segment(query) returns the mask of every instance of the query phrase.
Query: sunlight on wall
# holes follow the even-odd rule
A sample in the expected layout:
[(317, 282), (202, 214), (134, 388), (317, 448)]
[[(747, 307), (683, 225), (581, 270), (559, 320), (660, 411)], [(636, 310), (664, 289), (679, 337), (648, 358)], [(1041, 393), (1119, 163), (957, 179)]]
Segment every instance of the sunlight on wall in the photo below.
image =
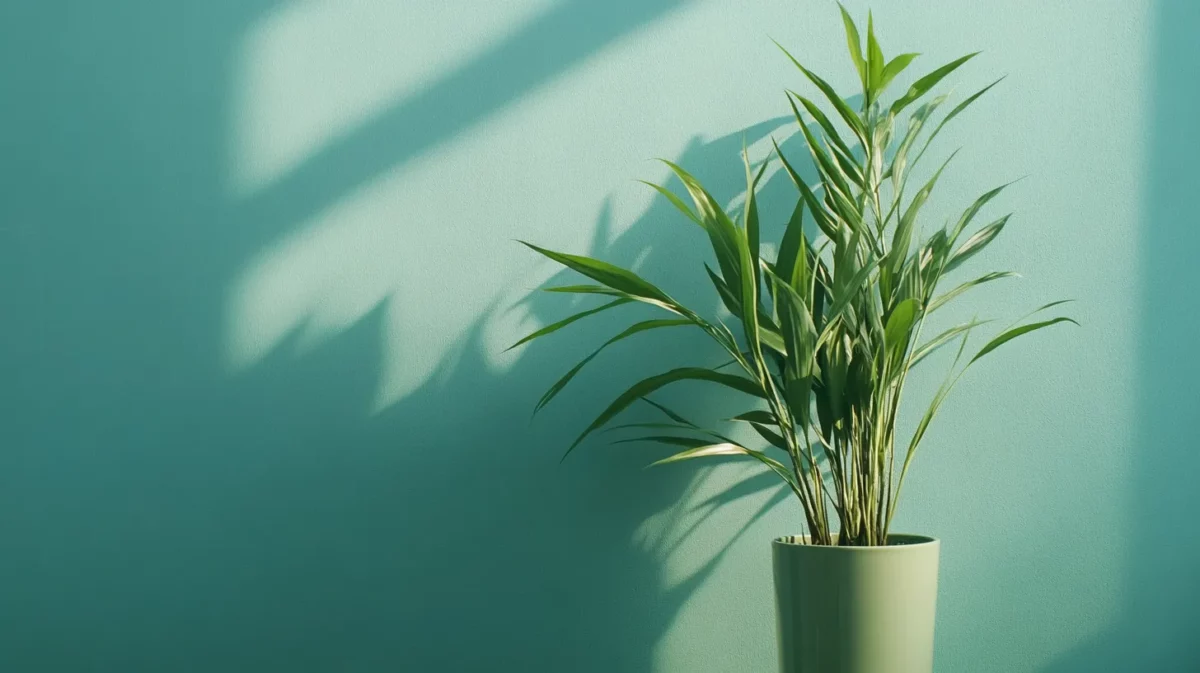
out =
[[(231, 285), (226, 318), (226, 361), (233, 372), (251, 367), (290, 335), (297, 334), (297, 347), (305, 350), (342, 331), (375, 307), (384, 306), (386, 330), (376, 411), (398, 400), (424, 382), (482, 314), (496, 314), (484, 326), (489, 360), (500, 369), (514, 357), (500, 354), (521, 332), (545, 321), (514, 305), (555, 270), (513, 242), (517, 237), (582, 252), (589, 245), (602, 202), (611, 203), (610, 236), (619, 236), (646, 208), (654, 196), (633, 177), (666, 180), (666, 170), (648, 157), (675, 155), (705, 123), (705, 111), (688, 103), (689, 82), (629, 77), (629, 73), (663, 67), (663, 45), (685, 38), (702, 19), (685, 12), (623, 36), (605, 49), (414, 158), (345, 193), (331, 207), (298, 223), (251, 261)], [(429, 61), (440, 49), (452, 10), (410, 12), (339, 8), (338, 2), (297, 4), (261, 24), (248, 38), (235, 120), (237, 192), (263, 188), (370, 117), (421, 93), (424, 84), (479, 49), (451, 52)], [(547, 6), (545, 0), (519, 3), (485, 21), (476, 13), (468, 28), (454, 27), (454, 44), (469, 42), (462, 31), (486, 31), (489, 44), (497, 39), (493, 17), (505, 31)], [(422, 58), (378, 67), (379, 54), (398, 54), (399, 45)], [(570, 153), (577, 137), (597, 139), (584, 159)], [(705, 59), (678, 50), (665, 62), (703, 64)], [(611, 103), (593, 108), (585, 102), (601, 97)], [(626, 128), (620, 136), (608, 137), (611, 128)], [(719, 63), (719, 51), (706, 58)]]
[(247, 33), (241, 52), (242, 71), (235, 78), (234, 191), (240, 195), (255, 191), (299, 165), (311, 154), (389, 107), (503, 38), (531, 17), (554, 4), (555, 0), (529, 0), (519, 3), (480, 3), (469, 0), (384, 2), (325, 0), (300, 0), (264, 18)]

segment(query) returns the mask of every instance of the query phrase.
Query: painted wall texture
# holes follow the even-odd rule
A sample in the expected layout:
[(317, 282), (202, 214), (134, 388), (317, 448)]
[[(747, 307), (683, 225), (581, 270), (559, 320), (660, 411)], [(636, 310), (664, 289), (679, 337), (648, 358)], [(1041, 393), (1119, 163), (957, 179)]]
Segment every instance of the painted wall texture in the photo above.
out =
[[(209, 1), (7, 2), (0, 4), (0, 663), (2, 671), (504, 671), (626, 673), (774, 670), (769, 539), (800, 531), (800, 511), (752, 466), (739, 463), (642, 471), (659, 449), (591, 442), (560, 465), (561, 450), (615, 392), (652, 368), (717, 360), (699, 337), (661, 335), (615, 348), (531, 424), (528, 416), (541, 391), (617, 326), (599, 317), (542, 346), (503, 352), (518, 336), (571, 312), (570, 303), (530, 294), (556, 272), (513, 241), (521, 238), (634, 266), (684, 299), (714, 304), (699, 266), (705, 241), (636, 179), (666, 180), (654, 157), (677, 159), (730, 201), (738, 197), (742, 140), (760, 158), (771, 135), (797, 149), (782, 90), (806, 85), (767, 39), (773, 36), (849, 95), (854, 81), (834, 3), (813, 0)], [(936, 154), (963, 147), (929, 206), (936, 223), (991, 187), (1027, 174), (990, 212), (1017, 214), (976, 269), (1018, 270), (1024, 279), (991, 286), (959, 304), (960, 313), (1012, 318), (1048, 300), (1073, 296), (1081, 329), (1055, 329), (1016, 343), (971, 371), (945, 409), (912, 473), (899, 527), (944, 540), (936, 666), (943, 673), (1060, 673), (1200, 670), (1200, 452), (1192, 425), (1200, 413), (1200, 285), (1196, 275), (1200, 73), (1200, 8), (1187, 0), (928, 2), (876, 1), (872, 6), (886, 52), (923, 51), (913, 71), (926, 71), (970, 50), (985, 52), (954, 77), (958, 100), (1003, 73), (1010, 76), (940, 136)], [(719, 393), (683, 387), (669, 398), (699, 417), (723, 412)], [(774, 223), (786, 213), (793, 189), (774, 174), (762, 198)], [(934, 371), (916, 383), (915, 396), (937, 384)]]

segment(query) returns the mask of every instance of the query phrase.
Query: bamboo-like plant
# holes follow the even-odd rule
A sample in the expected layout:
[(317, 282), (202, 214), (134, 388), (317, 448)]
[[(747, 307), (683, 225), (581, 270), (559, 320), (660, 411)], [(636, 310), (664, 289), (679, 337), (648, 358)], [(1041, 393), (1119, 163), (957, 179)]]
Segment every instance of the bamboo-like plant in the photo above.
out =
[[(707, 320), (634, 272), (595, 259), (524, 245), (598, 283), (547, 288), (551, 292), (608, 296), (611, 301), (545, 327), (520, 340), (513, 347), (554, 332), (586, 316), (634, 302), (656, 305), (671, 317), (636, 322), (600, 346), (560, 378), (540, 399), (535, 409), (543, 408), (603, 349), (630, 336), (667, 327), (684, 326), (702, 329), (732, 360), (723, 366), (677, 368), (639, 381), (614, 400), (573, 442), (566, 453), (641, 399), (667, 416), (663, 423), (638, 424), (673, 431), (643, 439), (685, 448), (655, 465), (711, 456), (742, 456), (755, 459), (779, 475), (800, 501), (813, 545), (886, 545), (900, 492), (916, 451), (947, 395), (969, 366), (1012, 339), (1072, 319), (1061, 317), (1025, 323), (1029, 316), (1062, 303), (1048, 303), (997, 335), (963, 362), (969, 335), (982, 321), (960, 323), (922, 341), (922, 330), (929, 315), (971, 289), (1014, 273), (990, 272), (938, 293), (940, 280), (991, 244), (1008, 222), (1009, 214), (973, 231), (974, 218), (1007, 184), (984, 193), (950, 227), (935, 227), (927, 238), (919, 240), (919, 216), (949, 158), (910, 197), (909, 178), (940, 130), (999, 81), (993, 82), (956, 105), (921, 141), (922, 133), (948, 96), (930, 94), (937, 84), (977, 54), (965, 55), (919, 78), (899, 97), (885, 103), (886, 87), (918, 56), (909, 52), (886, 60), (868, 18), (865, 55), (858, 29), (843, 7), (842, 15), (851, 58), (862, 85), (862, 107), (854, 111), (827, 82), (780, 48), (825, 99), (845, 127), (842, 132), (814, 101), (790, 90), (787, 96), (820, 180), (807, 185), (776, 143), (775, 154), (800, 193), (773, 261), (760, 255), (760, 223), (755, 192), (771, 157), (754, 170), (743, 151), (747, 186), (742, 213), (732, 215), (684, 168), (665, 162), (686, 187), (692, 206), (663, 186), (649, 183), (709, 238), (718, 269), (704, 268), (724, 307), (742, 324), (737, 336), (719, 319)], [(737, 416), (766, 442), (756, 450), (694, 423), (647, 396), (663, 387), (687, 379), (719, 384), (753, 398), (755, 407)], [(896, 447), (897, 417), (909, 372), (939, 347), (957, 342), (957, 356), (906, 444)], [(821, 233), (811, 240), (805, 229), (806, 212)]]

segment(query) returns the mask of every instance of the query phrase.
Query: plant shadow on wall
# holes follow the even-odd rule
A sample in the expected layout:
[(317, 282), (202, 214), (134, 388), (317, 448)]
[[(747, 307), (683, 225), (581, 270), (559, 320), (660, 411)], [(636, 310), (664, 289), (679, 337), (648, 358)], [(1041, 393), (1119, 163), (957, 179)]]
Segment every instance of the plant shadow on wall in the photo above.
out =
[[(784, 499), (785, 492), (758, 469), (745, 470), (740, 485), (696, 506), (676, 504), (703, 490), (712, 470), (679, 466), (649, 471), (640, 469), (666, 453), (649, 445), (588, 446), (559, 465), (562, 450), (613, 390), (627, 386), (639, 371), (671, 362), (712, 365), (719, 356), (704, 339), (674, 334), (613, 347), (566, 393), (541, 412), (534, 428), (528, 422), (537, 397), (585, 352), (614, 334), (604, 320), (572, 324), (573, 337), (556, 348), (521, 351), (512, 367), (497, 372), (483, 334), (494, 313), (482, 316), (430, 382), (383, 414), (378, 427), (409, 432), (396, 472), (421, 477), (396, 489), (406, 514), (389, 535), (414, 542), (400, 558), (402, 579), (395, 600), (404, 602), (402, 628), (415, 636), (405, 649), (422, 664), (459, 670), (484, 670), (499, 659), (532, 671), (653, 671), (653, 650), (690, 594), (700, 586), (745, 529), (729, 532), (723, 548), (706, 551), (684, 578), (667, 579), (663, 566), (708, 513), (729, 500), (755, 495), (757, 504), (746, 525)], [(591, 252), (621, 264), (642, 266), (673, 288), (702, 287), (691, 262), (706, 242), (687, 239), (691, 229), (670, 204), (658, 199), (638, 220), (610, 242), (603, 212)], [(791, 132), (782, 118), (707, 142), (694, 141), (678, 159), (712, 181), (718, 194), (731, 198), (744, 188), (738, 157), (742, 143)], [(538, 292), (520, 303), (538, 325), (553, 322), (570, 310), (559, 297)], [(667, 398), (690, 410), (717, 412), (710, 390), (685, 388)], [(763, 188), (764, 200), (782, 203), (795, 195), (786, 175), (778, 173)], [(467, 652), (453, 646), (465, 628), (484, 640)], [(447, 399), (469, 414), (447, 413)], [(553, 284), (573, 283), (575, 278), (555, 277)], [(657, 522), (647, 532), (646, 520), (654, 515)]]
[(1148, 145), (1140, 240), (1142, 291), (1136, 443), (1139, 452), (1133, 463), (1131, 530), (1105, 531), (1114, 538), (1114, 551), (1123, 543), (1128, 549), (1123, 603), (1116, 623), (1093, 641), (1078, 647), (1045, 670), (1049, 673), (1200, 671), (1200, 522), (1195, 518), (1200, 499), (1195, 477), (1200, 473), (1200, 445), (1196, 439), (1195, 422), (1200, 416), (1200, 362), (1195, 345), (1200, 342), (1200, 289), (1194, 257), (1200, 246), (1200, 230), (1195, 213), (1195, 190), (1200, 181), (1194, 150), (1200, 146), (1200, 129), (1193, 120), (1200, 103), (1200, 57), (1195, 38), (1200, 31), (1200, 4), (1184, 0), (1158, 0), (1155, 27), (1152, 99), (1147, 101)]
[[(250, 260), (309, 217), (374, 176), (448, 140), (605, 45), (683, 1), (633, 2), (619, 12), (609, 3), (564, 2), (473, 61), (313, 157), (267, 193), (232, 203), (225, 194), (228, 73), (245, 29), (279, 3), (169, 4), (128, 1), (97, 6), (80, 2), (67, 17), (41, 3), (4, 6), (4, 63), (46, 50), (33, 78), (13, 78), (11, 92), (21, 106), (6, 110), (2, 264), (3, 310), (5, 449), (0, 454), (0, 523), (9, 548), (0, 557), (0, 667), (6, 670), (241, 671), (415, 670), (651, 671), (654, 648), (687, 597), (720, 559), (701, 559), (687, 579), (664, 585), (659, 561), (680, 543), (679, 536), (630, 543), (640, 523), (676, 502), (703, 477), (688, 469), (644, 473), (645, 447), (591, 451), (560, 467), (558, 443), (578, 428), (595, 401), (564, 396), (531, 433), (530, 405), (577, 353), (520, 354), (511, 369), (496, 372), (483, 345), (484, 315), (429, 384), (375, 417), (367, 414), (379, 383), (383, 304), (319, 347), (295, 356), (303, 324), (247, 370), (230, 379), (222, 372), (226, 288)], [(630, 266), (639, 259), (661, 271), (663, 283), (694, 276), (675, 243), (686, 226), (668, 206), (659, 203), (598, 254)], [(740, 191), (742, 133), (695, 145), (678, 158), (726, 197)], [(652, 355), (641, 348), (624, 351), (588, 380), (599, 388)], [(540, 297), (526, 307), (538, 323), (561, 315)], [(581, 323), (580, 344), (610, 336)], [(704, 358), (698, 343), (675, 356)], [(758, 489), (754, 478), (728, 497)], [(751, 142), (775, 125), (747, 130)]]

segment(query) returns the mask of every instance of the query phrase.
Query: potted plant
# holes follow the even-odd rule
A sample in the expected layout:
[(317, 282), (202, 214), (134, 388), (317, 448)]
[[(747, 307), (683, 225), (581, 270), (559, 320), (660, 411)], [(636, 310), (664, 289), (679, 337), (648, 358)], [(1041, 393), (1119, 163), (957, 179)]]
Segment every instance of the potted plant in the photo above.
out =
[[(892, 532), (903, 483), (925, 433), (952, 388), (971, 365), (1013, 339), (1071, 318), (1027, 319), (1062, 302), (1048, 303), (1005, 329), (967, 357), (968, 336), (985, 322), (972, 319), (929, 336), (923, 332), (930, 315), (973, 288), (1014, 274), (989, 272), (943, 290), (941, 280), (980, 252), (1003, 231), (1009, 215), (976, 227), (976, 216), (1005, 186), (986, 191), (949, 227), (929, 226), (920, 215), (949, 159), (915, 190), (909, 180), (937, 133), (997, 82), (963, 99), (934, 125), (932, 121), (949, 96), (932, 94), (938, 84), (976, 54), (961, 57), (915, 80), (900, 96), (887, 97), (888, 86), (918, 55), (909, 53), (885, 59), (869, 17), (864, 48), (857, 28), (843, 7), (842, 15), (851, 58), (862, 86), (862, 103), (855, 110), (824, 80), (781, 49), (822, 96), (832, 113), (792, 90), (787, 97), (819, 179), (810, 186), (776, 144), (774, 153), (798, 190), (797, 202), (772, 259), (762, 253), (756, 191), (771, 156), (755, 168), (743, 151), (747, 188), (741, 213), (731, 214), (683, 167), (666, 162), (687, 191), (691, 205), (663, 186), (651, 184), (710, 241), (717, 268), (704, 267), (720, 302), (738, 326), (735, 332), (720, 318), (703, 317), (633, 271), (591, 258), (525, 245), (596, 283), (548, 288), (553, 292), (605, 296), (608, 302), (542, 328), (513, 346), (547, 335), (587, 316), (637, 301), (659, 307), (666, 316), (632, 324), (595, 350), (552, 385), (535, 406), (543, 409), (603, 348), (632, 336), (669, 326), (701, 329), (730, 359), (723, 367), (682, 367), (643, 378), (617, 397), (569, 446), (567, 453), (641, 399), (664, 413), (663, 431), (645, 439), (683, 448), (655, 465), (716, 456), (749, 457), (777, 474), (794, 494), (807, 523), (807, 533), (776, 538), (773, 548), (781, 670), (790, 673), (931, 673), (939, 541), (930, 537)], [(695, 424), (648, 396), (667, 385), (689, 379), (721, 385), (752, 405), (734, 418), (763, 442), (758, 448)], [(910, 372), (946, 344), (957, 346), (948, 375), (923, 411), (910, 438), (896, 437), (902, 397)]]

